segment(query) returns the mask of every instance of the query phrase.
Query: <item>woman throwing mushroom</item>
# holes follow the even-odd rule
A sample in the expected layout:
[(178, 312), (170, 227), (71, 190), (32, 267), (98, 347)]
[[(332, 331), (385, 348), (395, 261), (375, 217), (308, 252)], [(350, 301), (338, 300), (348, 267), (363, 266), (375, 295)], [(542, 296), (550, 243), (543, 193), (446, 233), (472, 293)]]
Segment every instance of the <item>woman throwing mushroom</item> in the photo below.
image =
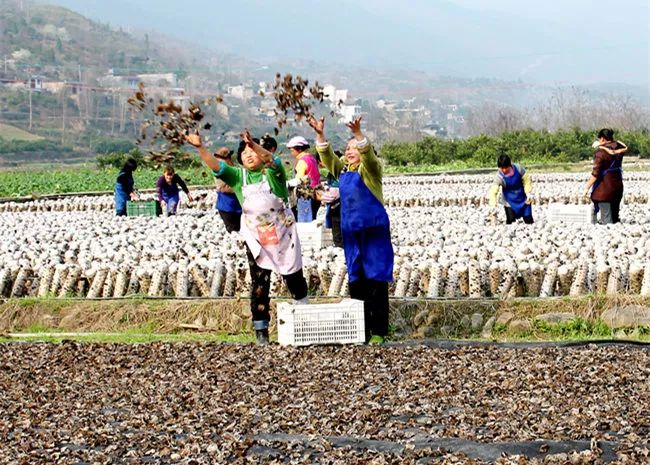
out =
[(187, 135), (187, 141), (197, 149), (200, 156), (216, 177), (221, 179), (232, 188), (242, 207), (242, 217), (240, 232), (246, 242), (252, 283), (251, 292), (251, 312), (258, 342), (265, 345), (269, 340), (270, 302), (270, 277), (272, 271), (280, 273), (283, 277), (291, 294), (297, 303), (306, 304), (308, 291), (302, 268), (301, 250), (296, 229), (294, 216), (287, 204), (288, 196), (285, 171), (280, 159), (275, 157), (245, 130), (241, 136), (246, 145), (241, 155), (242, 167), (235, 167), (213, 157), (204, 146), (199, 134)]
[(393, 269), (394, 255), (391, 241), (389, 219), (383, 204), (382, 180), (383, 168), (368, 140), (361, 131), (361, 117), (345, 125), (352, 131), (352, 137), (347, 144), (343, 160), (339, 159), (334, 153), (324, 134), (324, 118), (317, 120), (312, 117), (307, 121), (316, 133), (317, 149), (322, 161), (333, 176), (339, 180), (339, 190), (341, 206), (341, 227), (344, 251), (348, 273), (350, 296), (356, 299), (363, 300), (366, 326), (366, 338), (371, 343), (382, 343), (387, 335), (389, 316), (388, 283), (393, 280)]

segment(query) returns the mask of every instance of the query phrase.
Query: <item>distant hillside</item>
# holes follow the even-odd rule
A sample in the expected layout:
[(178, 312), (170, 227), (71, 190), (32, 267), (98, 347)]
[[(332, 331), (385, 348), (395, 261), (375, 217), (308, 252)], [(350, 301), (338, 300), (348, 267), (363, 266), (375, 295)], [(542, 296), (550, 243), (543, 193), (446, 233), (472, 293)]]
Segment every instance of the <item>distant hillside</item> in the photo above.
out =
[(49, 79), (79, 79), (79, 72), (104, 72), (112, 68), (117, 73), (132, 73), (155, 72), (162, 70), (182, 70), (186, 62), (193, 59), (186, 48), (176, 46), (176, 41), (152, 41), (145, 33), (140, 37), (112, 28), (108, 25), (92, 21), (79, 14), (58, 6), (32, 4), (26, 1), (0, 0), (0, 56), (7, 57), (7, 68), (0, 66), (0, 76), (24, 78), (28, 74), (46, 74)]
[(43, 138), (37, 135), (32, 134), (21, 129), (7, 124), (0, 123), (0, 139), (3, 139), (7, 141), (25, 141), (29, 142), (36, 141), (43, 139)]

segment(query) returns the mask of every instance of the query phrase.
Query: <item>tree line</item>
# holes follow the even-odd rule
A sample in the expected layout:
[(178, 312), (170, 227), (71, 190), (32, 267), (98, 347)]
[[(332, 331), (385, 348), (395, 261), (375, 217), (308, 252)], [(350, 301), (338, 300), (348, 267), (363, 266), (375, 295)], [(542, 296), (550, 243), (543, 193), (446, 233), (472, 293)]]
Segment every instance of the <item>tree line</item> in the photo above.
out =
[[(469, 167), (485, 167), (495, 165), (498, 155), (507, 154), (513, 161), (531, 163), (568, 163), (591, 159), (595, 153), (591, 145), (596, 138), (596, 131), (592, 130), (571, 129), (552, 132), (545, 130), (524, 129), (507, 132), (492, 136), (481, 135), (459, 140), (448, 140), (431, 137), (427, 137), (417, 142), (401, 143), (392, 142), (386, 143), (380, 148), (380, 154), (388, 166), (446, 165), (462, 162)], [(615, 136), (629, 147), (628, 156), (639, 156), (643, 158), (650, 158), (650, 130), (615, 131)]]

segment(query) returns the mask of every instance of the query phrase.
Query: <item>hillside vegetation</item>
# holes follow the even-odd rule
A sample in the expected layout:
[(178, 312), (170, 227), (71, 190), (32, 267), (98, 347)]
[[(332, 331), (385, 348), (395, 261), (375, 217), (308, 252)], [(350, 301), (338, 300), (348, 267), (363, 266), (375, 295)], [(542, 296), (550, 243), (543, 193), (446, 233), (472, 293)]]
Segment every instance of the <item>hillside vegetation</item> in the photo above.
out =
[(9, 125), (0, 123), (0, 139), (5, 139), (3, 140), (12, 142), (17, 141), (25, 141), (29, 142), (36, 141), (44, 139), (37, 135), (28, 132), (14, 126)]
[(0, 54), (16, 59), (16, 68), (14, 73), (20, 76), (27, 70), (44, 73), (51, 79), (79, 79), (79, 64), (83, 73), (88, 67), (106, 70), (113, 68), (116, 72), (123, 71), (151, 72), (177, 67), (185, 58), (166, 43), (164, 47), (149, 40), (147, 34), (143, 37), (137, 37), (121, 30), (115, 30), (108, 25), (90, 20), (79, 14), (62, 7), (48, 5), (26, 4), (22, 10), (16, 2), (5, 1), (0, 4)]

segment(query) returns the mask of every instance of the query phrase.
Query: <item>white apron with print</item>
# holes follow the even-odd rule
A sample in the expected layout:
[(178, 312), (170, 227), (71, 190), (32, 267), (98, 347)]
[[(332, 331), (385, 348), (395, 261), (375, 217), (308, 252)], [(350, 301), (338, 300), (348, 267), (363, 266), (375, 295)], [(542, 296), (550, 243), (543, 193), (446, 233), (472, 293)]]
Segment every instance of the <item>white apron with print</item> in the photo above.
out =
[(287, 205), (273, 193), (265, 175), (260, 183), (247, 185), (247, 171), (242, 169), (243, 173), (242, 195), (243, 193), (242, 217), (240, 233), (243, 237), (260, 267), (284, 275), (288, 275), (298, 271), (302, 268), (302, 261), (300, 244), (293, 214)]

